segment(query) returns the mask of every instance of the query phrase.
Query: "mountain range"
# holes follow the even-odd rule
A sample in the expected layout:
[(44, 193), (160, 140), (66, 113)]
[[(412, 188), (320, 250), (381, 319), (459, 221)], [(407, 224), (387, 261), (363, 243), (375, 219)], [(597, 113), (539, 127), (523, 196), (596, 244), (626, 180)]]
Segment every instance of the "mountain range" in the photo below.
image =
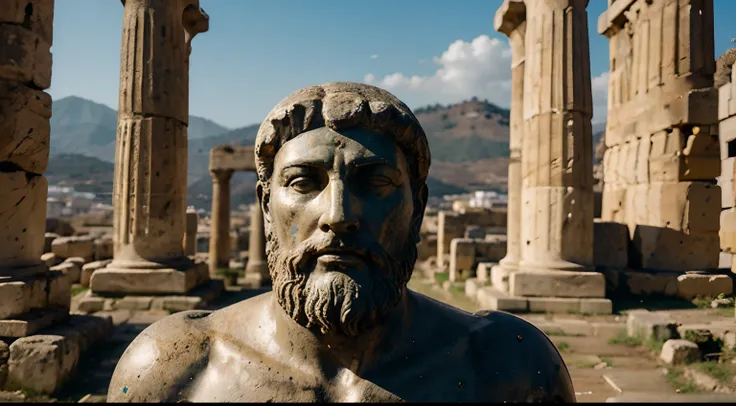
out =
[[(428, 184), (432, 195), (450, 194), (473, 190), (492, 190), (505, 191), (508, 161), (509, 111), (488, 102), (475, 98), (457, 104), (428, 106), (415, 109), (415, 114), (427, 134), (432, 156), (432, 162)], [(51, 153), (49, 167), (46, 174), (51, 184), (74, 185), (77, 190), (93, 192), (108, 196), (112, 193), (112, 174), (117, 122), (117, 112), (107, 106), (74, 96), (54, 101), (51, 122)], [(219, 144), (253, 145), (259, 124), (255, 124), (235, 129), (229, 129), (205, 118), (190, 116), (188, 131), (188, 203), (203, 208), (209, 208), (212, 185), (208, 170), (209, 150)], [(236, 173), (231, 182), (232, 206), (253, 201), (255, 178), (253, 173)], [(596, 138), (600, 137), (601, 128), (593, 126)]]

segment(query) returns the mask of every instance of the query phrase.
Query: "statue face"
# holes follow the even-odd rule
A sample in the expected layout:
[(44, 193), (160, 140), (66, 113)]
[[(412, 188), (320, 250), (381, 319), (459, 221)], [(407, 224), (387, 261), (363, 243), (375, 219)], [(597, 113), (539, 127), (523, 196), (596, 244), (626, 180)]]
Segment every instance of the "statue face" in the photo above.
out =
[(319, 328), (322, 332), (337, 331), (349, 335), (355, 335), (376, 326), (400, 300), (416, 259), (416, 233), (412, 226), (415, 216), (415, 205), (407, 162), (402, 152), (391, 138), (367, 130), (353, 129), (339, 133), (327, 128), (320, 128), (302, 134), (284, 144), (275, 156), (273, 173), (264, 208), (268, 238), (267, 251), (274, 291), (282, 307), (293, 319), (309, 328)]

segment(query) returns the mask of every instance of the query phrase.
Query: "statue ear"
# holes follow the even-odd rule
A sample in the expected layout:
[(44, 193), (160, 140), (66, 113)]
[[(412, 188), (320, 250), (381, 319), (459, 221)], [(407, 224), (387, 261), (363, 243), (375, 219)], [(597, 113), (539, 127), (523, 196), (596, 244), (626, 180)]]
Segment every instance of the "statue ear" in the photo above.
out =
[(420, 235), (419, 237), (422, 221), (423, 223), (424, 214), (426, 207), (428, 199), (428, 187), (425, 182), (422, 182), (416, 195), (414, 203), (413, 226), (413, 230), (415, 234), (417, 239), (416, 243), (420, 243)]
[(269, 199), (269, 193), (265, 191), (262, 183), (259, 179), (256, 184), (256, 191), (257, 201), (260, 206), (264, 216), (264, 222), (266, 226), (270, 226), (271, 220), (270, 216)]

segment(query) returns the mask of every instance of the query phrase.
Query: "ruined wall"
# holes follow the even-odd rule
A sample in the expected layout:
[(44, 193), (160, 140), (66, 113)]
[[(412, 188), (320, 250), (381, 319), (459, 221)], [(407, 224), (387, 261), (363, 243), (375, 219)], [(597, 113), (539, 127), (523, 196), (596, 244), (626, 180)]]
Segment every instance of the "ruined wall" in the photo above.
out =
[(717, 267), (720, 189), (714, 182), (720, 171), (718, 138), (715, 134), (717, 119), (717, 93), (713, 86), (714, 62), (713, 0), (615, 0), (599, 18), (598, 31), (610, 39), (610, 72), (607, 127), (605, 136), (604, 181), (601, 219), (605, 221), (626, 224), (629, 230), (629, 267), (677, 271), (700, 270)]
[(720, 227), (720, 247), (722, 251), (728, 254), (736, 253), (736, 204), (736, 199), (734, 195), (734, 174), (736, 158), (736, 88), (734, 84), (733, 71), (731, 71), (731, 80), (722, 85), (719, 89), (718, 117), (720, 121), (718, 134), (720, 147), (721, 171), (718, 183), (722, 191), (721, 200)]

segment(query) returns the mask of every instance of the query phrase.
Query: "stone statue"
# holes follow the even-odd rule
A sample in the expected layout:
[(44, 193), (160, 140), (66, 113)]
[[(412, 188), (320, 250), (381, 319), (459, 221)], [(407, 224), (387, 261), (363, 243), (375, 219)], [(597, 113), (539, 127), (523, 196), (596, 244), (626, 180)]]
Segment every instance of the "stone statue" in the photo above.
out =
[(118, 363), (109, 387), (108, 402), (185, 401), (237, 402), (514, 401), (575, 401), (571, 380), (562, 359), (549, 339), (531, 324), (504, 312), (467, 313), (411, 291), (406, 286), (415, 264), (419, 232), (428, 196), (426, 181), (431, 157), (423, 129), (406, 105), (384, 90), (363, 84), (339, 82), (305, 88), (287, 97), (273, 109), (259, 129), (255, 149), (258, 176), (257, 193), (264, 215), (268, 265), (273, 282), (272, 291), (213, 312), (191, 311), (174, 314), (149, 326), (131, 344)]

